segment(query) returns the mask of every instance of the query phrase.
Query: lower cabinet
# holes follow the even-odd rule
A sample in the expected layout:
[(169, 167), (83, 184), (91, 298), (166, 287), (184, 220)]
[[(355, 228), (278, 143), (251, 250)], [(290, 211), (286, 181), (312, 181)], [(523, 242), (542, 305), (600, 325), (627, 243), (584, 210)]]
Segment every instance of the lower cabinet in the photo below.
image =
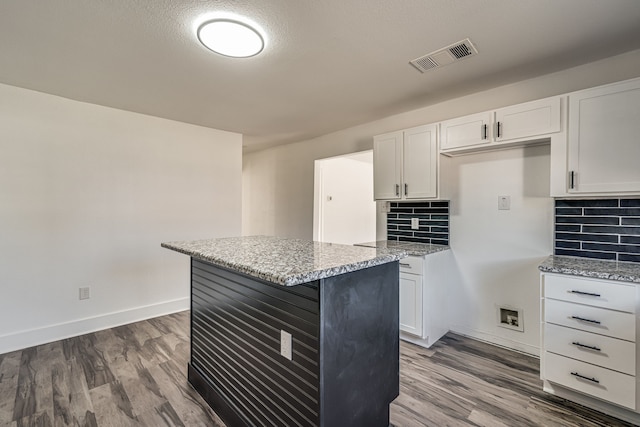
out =
[(400, 330), (409, 334), (422, 337), (423, 331), (423, 300), (422, 296), (424, 284), (424, 277), (422, 273), (422, 258), (410, 257), (400, 261), (400, 281), (399, 279), (400, 291), (399, 295), (400, 307), (399, 313), (400, 317)]
[(399, 310), (400, 322), (400, 337), (404, 340), (428, 348), (449, 331), (449, 324), (446, 311), (446, 279), (447, 263), (451, 256), (450, 251), (443, 251), (420, 257), (410, 256), (400, 261), (400, 306)]
[(640, 410), (638, 390), (639, 383), (636, 375), (640, 362), (637, 357), (638, 327), (638, 293), (640, 285), (635, 284), (549, 273), (541, 274), (541, 376), (545, 391), (582, 404), (637, 424), (640, 422)]

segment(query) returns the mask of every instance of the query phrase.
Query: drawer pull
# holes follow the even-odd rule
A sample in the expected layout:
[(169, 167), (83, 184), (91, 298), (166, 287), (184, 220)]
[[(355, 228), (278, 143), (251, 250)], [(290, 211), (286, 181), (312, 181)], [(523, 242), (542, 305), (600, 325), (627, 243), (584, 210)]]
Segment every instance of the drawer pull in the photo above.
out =
[(601, 351), (601, 349), (595, 346), (591, 346), (579, 343), (580, 342), (572, 342), (572, 344), (579, 347), (596, 351)]
[(399, 265), (403, 267), (407, 267), (411, 268), (411, 265), (408, 263), (404, 263), (400, 262)]
[(575, 376), (575, 377), (593, 382), (599, 384), (599, 381), (596, 379), (592, 377), (591, 378), (578, 374), (580, 373), (575, 372), (571, 372), (571, 375)]
[(571, 316), (571, 318), (576, 320), (581, 321), (587, 322), (595, 324), (601, 324), (601, 322), (596, 320), (588, 319), (577, 316)]
[(571, 290), (567, 292), (581, 295), (597, 297), (601, 297), (601, 295), (600, 294), (587, 292), (575, 290)]

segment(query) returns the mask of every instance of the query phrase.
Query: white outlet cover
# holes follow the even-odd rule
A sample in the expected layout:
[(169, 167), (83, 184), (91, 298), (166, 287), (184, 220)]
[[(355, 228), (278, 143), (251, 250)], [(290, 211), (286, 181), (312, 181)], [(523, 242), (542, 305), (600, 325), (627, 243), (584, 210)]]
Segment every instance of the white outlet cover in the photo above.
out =
[(284, 330), (281, 330), (281, 349), (280, 351), (281, 355), (289, 360), (292, 360), (292, 335)]
[(419, 229), (419, 218), (411, 218), (411, 228), (416, 230)]

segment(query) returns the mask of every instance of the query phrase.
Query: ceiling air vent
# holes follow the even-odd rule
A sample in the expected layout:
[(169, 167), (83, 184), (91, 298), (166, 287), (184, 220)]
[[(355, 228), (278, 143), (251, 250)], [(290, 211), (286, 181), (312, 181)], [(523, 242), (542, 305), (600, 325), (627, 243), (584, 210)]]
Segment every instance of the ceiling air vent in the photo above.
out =
[(433, 52), (410, 61), (410, 64), (423, 73), (428, 70), (437, 68), (469, 57), (477, 54), (477, 50), (470, 40), (468, 38)]

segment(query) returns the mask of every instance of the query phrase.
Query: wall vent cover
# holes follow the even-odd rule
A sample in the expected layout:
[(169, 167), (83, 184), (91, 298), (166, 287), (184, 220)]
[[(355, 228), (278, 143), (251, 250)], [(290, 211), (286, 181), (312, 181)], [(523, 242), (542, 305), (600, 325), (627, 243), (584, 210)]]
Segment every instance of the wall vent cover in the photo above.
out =
[(478, 53), (476, 48), (472, 43), (469, 38), (460, 41), (438, 50), (410, 61), (410, 64), (423, 73), (428, 70), (434, 69), (475, 55)]

